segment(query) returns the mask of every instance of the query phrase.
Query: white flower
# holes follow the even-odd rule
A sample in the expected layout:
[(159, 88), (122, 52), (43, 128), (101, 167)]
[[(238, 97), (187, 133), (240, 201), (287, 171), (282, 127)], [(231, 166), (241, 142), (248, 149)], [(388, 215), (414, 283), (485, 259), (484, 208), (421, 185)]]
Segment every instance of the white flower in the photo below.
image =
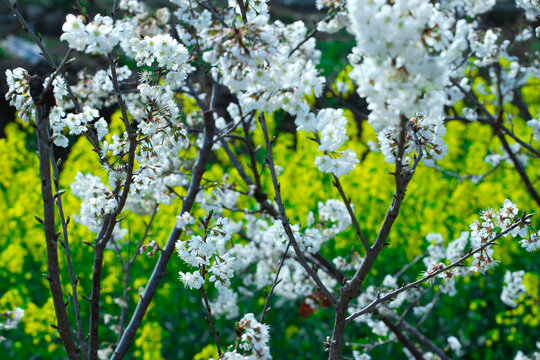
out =
[(86, 29), (83, 20), (82, 16), (75, 16), (72, 14), (68, 14), (66, 17), (66, 21), (62, 27), (63, 33), (60, 37), (60, 40), (68, 42), (69, 47), (74, 49), (78, 51), (83, 51), (86, 47), (88, 43), (86, 33)]
[(522, 245), (523, 249), (524, 248), (529, 252), (533, 252), (539, 249), (540, 249), (540, 231), (536, 232), (534, 232), (527, 238), (525, 238), (518, 242)]
[(185, 230), (186, 226), (190, 225), (195, 223), (195, 220), (188, 211), (181, 214), (183, 215), (178, 215), (176, 218), (176, 222), (175, 227), (181, 230)]
[(200, 289), (204, 283), (204, 280), (200, 274), (198, 270), (192, 273), (187, 273), (179, 272), (179, 278), (180, 280), (187, 288), (192, 289)]
[(370, 360), (372, 359), (370, 355), (366, 353), (361, 353), (360, 351), (356, 350), (353, 351), (353, 356), (354, 360)]
[(347, 174), (353, 170), (358, 162), (359, 162), (356, 156), (356, 153), (352, 150), (348, 149), (343, 152), (342, 157), (333, 158), (328, 155), (318, 156), (315, 160), (315, 164), (321, 172), (330, 173), (334, 174), (337, 178)]
[(523, 283), (523, 277), (525, 273), (524, 271), (518, 271), (514, 272), (506, 271), (504, 278), (505, 283), (501, 295), (501, 300), (507, 305), (513, 308), (517, 307), (516, 299), (517, 301), (521, 296), (527, 292), (527, 291)]
[(461, 354), (462, 346), (458, 339), (454, 336), (451, 336), (447, 338), (447, 340), (448, 344), (453, 351), (457, 354)]
[(100, 118), (94, 125), (96, 130), (98, 134), (98, 139), (101, 140), (102, 140), (109, 131), (107, 122), (103, 119), (105, 118)]
[(397, 288), (397, 278), (393, 277), (394, 276), (387, 274), (389, 275), (386, 275), (383, 281), (383, 286), (394, 289), (395, 288)]
[(24, 316), (24, 309), (20, 308), (21, 307), (16, 307), (13, 311), (8, 311), (3, 314), (5, 316), (0, 316), (0, 319), (4, 320), (4, 322), (0, 322), (0, 330), (8, 330), (15, 329), (18, 325)]

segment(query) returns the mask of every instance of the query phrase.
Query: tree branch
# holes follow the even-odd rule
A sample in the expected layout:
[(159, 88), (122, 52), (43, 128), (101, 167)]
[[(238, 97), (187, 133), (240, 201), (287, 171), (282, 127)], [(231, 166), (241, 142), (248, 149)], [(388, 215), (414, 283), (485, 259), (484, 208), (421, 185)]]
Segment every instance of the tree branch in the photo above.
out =
[(63, 296), (62, 285), (60, 280), (59, 265), (57, 247), (57, 238), (55, 226), (55, 217), (54, 200), (52, 192), (52, 185), (50, 165), (51, 140), (50, 133), (49, 115), (54, 99), (52, 89), (49, 89), (48, 94), (42, 96), (44, 91), (42, 81), (37, 76), (33, 76), (30, 80), (30, 93), (36, 108), (36, 130), (38, 146), (42, 195), (44, 212), (43, 226), (44, 226), (47, 254), (48, 279), (56, 315), (57, 321), (57, 328), (61, 339), (69, 359), (78, 360), (80, 357), (72, 335)]

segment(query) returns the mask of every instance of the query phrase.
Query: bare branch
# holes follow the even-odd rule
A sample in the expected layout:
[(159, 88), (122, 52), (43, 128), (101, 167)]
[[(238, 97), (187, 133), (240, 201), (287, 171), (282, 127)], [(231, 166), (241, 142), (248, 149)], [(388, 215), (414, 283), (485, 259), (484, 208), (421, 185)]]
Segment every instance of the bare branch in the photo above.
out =
[(287, 218), (283, 202), (282, 203), (280, 187), (278, 182), (273, 159), (272, 150), (265, 119), (264, 114), (260, 114), (259, 119), (265, 140), (267, 151), (268, 161), (276, 198), (276, 200), (279, 210), (280, 216), (285, 232), (289, 239), (298, 258), (299, 263), (301, 264), (313, 280), (326, 298), (330, 300), (334, 304), (336, 303), (337, 299), (322, 282), (317, 274), (309, 265), (306, 261), (304, 256), (297, 243)]
[(334, 185), (337, 189), (340, 194), (349, 214), (350, 217), (357, 234), (361, 240), (367, 254), (369, 252), (370, 246), (368, 241), (364, 235), (357, 220), (351, 205), (350, 200), (345, 194), (338, 177), (333, 174), (334, 181)]
[(273, 293), (275, 288), (278, 284), (280, 282), (278, 279), (283, 265), (288, 252), (291, 245), (290, 241), (289, 241), (286, 248), (281, 257), (280, 263), (277, 271), (270, 291), (266, 297), (265, 302), (265, 303), (261, 317), (259, 322), (263, 324), (265, 316), (268, 311), (268, 307), (270, 299)]
[(203, 296), (205, 306), (207, 313), (207, 318), (213, 337), (216, 344), (217, 348), (218, 355), (222, 355), (218, 332), (216, 330), (212, 319), (211, 308), (208, 299), (207, 295), (204, 289), (204, 285), (202, 286), (201, 286), (200, 290)]
[(46, 96), (42, 96), (43, 88), (42, 81), (37, 76), (33, 76), (30, 80), (30, 93), (35, 105), (36, 126), (40, 171), (42, 196), (44, 211), (43, 224), (45, 235), (47, 254), (48, 279), (56, 315), (57, 321), (57, 327), (63, 344), (69, 359), (80, 359), (72, 334), (63, 297), (62, 285), (60, 279), (55, 220), (54, 200), (52, 192), (52, 183), (50, 165), (50, 155), (51, 149), (49, 113), (51, 109), (54, 98), (51, 88)]

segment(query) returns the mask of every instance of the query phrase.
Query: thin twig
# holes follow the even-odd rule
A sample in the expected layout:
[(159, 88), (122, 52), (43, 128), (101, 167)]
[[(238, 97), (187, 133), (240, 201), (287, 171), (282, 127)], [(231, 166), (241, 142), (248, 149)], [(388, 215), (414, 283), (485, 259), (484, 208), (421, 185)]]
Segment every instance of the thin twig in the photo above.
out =
[(118, 342), (120, 340), (124, 332), (125, 322), (128, 307), (127, 306), (127, 301), (128, 291), (130, 279), (130, 272), (131, 268), (140, 252), (140, 250), (146, 239), (149, 233), (152, 224), (154, 220), (157, 213), (158, 205), (156, 204), (153, 211), (150, 219), (148, 223), (145, 228), (145, 231), (141, 239), (138, 243), (136, 248), (131, 258), (126, 263), (124, 268), (125, 274), (124, 281), (123, 300), (126, 304), (126, 306), (122, 307), (119, 322)]
[[(401, 327), (415, 337), (418, 341), (422, 343), (432, 351), (439, 356), (441, 360), (451, 360), (444, 351), (437, 346), (427, 337), (415, 328), (409, 324), (405, 321), (402, 321), (399, 327)], [(395, 317), (391, 315), (387, 316), (395, 321)]]
[(333, 175), (334, 181), (334, 185), (337, 189), (340, 194), (345, 205), (347, 209), (349, 215), (357, 234), (361, 240), (367, 255), (368, 251), (369, 253), (370, 246), (368, 241), (364, 235), (357, 220), (351, 205), (350, 200), (345, 194), (338, 177), (335, 175)]
[(274, 280), (273, 284), (270, 291), (266, 297), (265, 303), (261, 317), (259, 322), (263, 324), (265, 316), (268, 311), (268, 307), (270, 299), (273, 293), (275, 288), (278, 284), (280, 282), (279, 280), (279, 276), (286, 257), (288, 252), (291, 245), (290, 241), (289, 241), (286, 248), (281, 257), (280, 263), (276, 274)]
[(221, 356), (222, 354), (219, 337), (219, 335), (215, 328), (212, 318), (211, 309), (206, 292), (205, 291), (204, 286), (205, 285), (201, 286), (200, 290), (203, 296), (205, 306), (207, 313), (207, 317), (210, 328), (215, 342), (216, 343), (218, 355)]
[(272, 146), (269, 137), (264, 114), (260, 114), (259, 119), (264, 137), (267, 150), (267, 158), (274, 188), (275, 197), (279, 210), (280, 218), (286, 234), (294, 249), (300, 263), (311, 277), (323, 294), (331, 303), (335, 304), (338, 300), (322, 282), (317, 274), (309, 265), (306, 261), (304, 256), (297, 243), (287, 218), (283, 202), (281, 196), (280, 186), (278, 182), (272, 153)]
[(409, 268), (413, 266), (426, 255), (426, 252), (423, 253), (417, 256), (410, 262), (404, 266), (401, 270), (396, 273), (393, 277), (397, 279), (398, 278), (406, 272)]
[(496, 133), (500, 140), (505, 151), (508, 155), (513, 163), (516, 170), (522, 179), (528, 192), (533, 198), (536, 202), (539, 207), (540, 205), (540, 197), (530, 180), (521, 162), (514, 153), (502, 133), (496, 129)]

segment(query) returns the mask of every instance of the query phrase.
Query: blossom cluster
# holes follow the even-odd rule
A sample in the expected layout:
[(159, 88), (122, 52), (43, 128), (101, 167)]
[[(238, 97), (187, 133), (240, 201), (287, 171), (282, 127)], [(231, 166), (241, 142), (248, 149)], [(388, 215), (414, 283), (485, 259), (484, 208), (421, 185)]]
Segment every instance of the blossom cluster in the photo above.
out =
[(19, 112), (19, 117), (25, 122), (34, 119), (34, 113), (35, 109), (34, 104), (30, 95), (29, 78), (28, 72), (22, 68), (17, 68), (13, 70), (7, 69), (5, 73), (8, 87), (8, 91), (5, 96), (6, 100), (8, 100), (10, 105), (14, 106)]
[(112, 18), (98, 14), (94, 17), (94, 20), (85, 25), (83, 15), (76, 16), (72, 14), (68, 14), (65, 22), (62, 27), (63, 33), (59, 39), (68, 42), (69, 47), (79, 51), (84, 51), (89, 54), (96, 53), (101, 55), (105, 55), (111, 52), (113, 48), (117, 45), (123, 35), (121, 32), (125, 30), (120, 26), (114, 26)]
[[(239, 26), (236, 11), (225, 12), (223, 19), (228, 31), (221, 31), (223, 24), (211, 25), (201, 31), (200, 37), (208, 50), (204, 52), (203, 59), (212, 66), (214, 78), (219, 80), (237, 96), (243, 113), (248, 113), (254, 110), (263, 111), (271, 113), (280, 108), (295, 116), (297, 120), (306, 119), (310, 116), (310, 108), (303, 98), (305, 94), (321, 95), (325, 79), (319, 75), (316, 67), (321, 53), (315, 49), (315, 39), (305, 41), (307, 29), (303, 22), (298, 21), (289, 25), (276, 21), (272, 23), (267, 12), (265, 2), (258, 2), (248, 2), (248, 14), (246, 23)], [(180, 20), (190, 21), (187, 14), (182, 11)], [(257, 3), (261, 6), (249, 6)], [(205, 9), (201, 15), (205, 14)]]
[(387, 127), (399, 127), (401, 115), (411, 119), (415, 113), (421, 113), (430, 118), (430, 122), (440, 122), (444, 106), (447, 102), (447, 98), (442, 92), (450, 80), (450, 69), (456, 67), (452, 64), (460, 58), (467, 45), (466, 36), (468, 32), (468, 25), (461, 19), (456, 25), (456, 30), (452, 32), (453, 18), (438, 9), (427, 0), (403, 1), (388, 2), (379, 0), (368, 2), (358, 0), (348, 2), (349, 13), (351, 17), (351, 30), (358, 42), (349, 59), (354, 68), (350, 75), (358, 85), (358, 93), (367, 99), (369, 110), (369, 122), (377, 132)]
[[(245, 244), (236, 243), (230, 251), (235, 257), (235, 272), (242, 273), (242, 294), (253, 294), (267, 286), (272, 285), (276, 277), (276, 273), (282, 256), (289, 241), (282, 224), (279, 220), (270, 222), (252, 215), (246, 215), (243, 224), (243, 236), (251, 240)], [(324, 211), (331, 211), (332, 207), (319, 204), (320, 221), (316, 225), (313, 213), (309, 215), (306, 223), (308, 227), (302, 232), (298, 224), (291, 226), (293, 235), (301, 250), (308, 254), (315, 254), (323, 243), (344, 230), (348, 226), (350, 219), (346, 213), (337, 213), (331, 220)], [(292, 258), (286, 257), (281, 268), (278, 279), (279, 285), (274, 290), (274, 294), (287, 299), (296, 299), (308, 296), (313, 293), (315, 285), (302, 266)], [(320, 268), (318, 273), (322, 281), (330, 288), (336, 286), (336, 281)], [(337, 202), (336, 199), (329, 202)], [(340, 208), (337, 204), (334, 208)]]
[[(214, 225), (206, 227), (204, 237), (197, 235), (193, 235), (188, 241), (180, 240), (176, 242), (175, 247), (179, 257), (188, 265), (198, 269), (192, 272), (179, 272), (180, 281), (187, 287), (191, 289), (198, 289), (202, 287), (205, 281), (207, 274), (210, 274), (209, 280), (220, 284), (226, 287), (230, 286), (230, 280), (234, 275), (233, 263), (235, 259), (225, 249), (226, 242), (229, 241), (232, 235), (232, 229), (227, 218), (219, 218)], [(185, 224), (192, 223), (189, 219), (179, 220)]]
[(344, 143), (347, 138), (346, 131), (347, 120), (343, 115), (343, 109), (324, 109), (319, 111), (316, 117), (312, 116), (308, 117), (309, 121), (299, 122), (297, 117), (297, 123), (300, 129), (313, 132), (320, 131), (320, 144), (318, 150), (323, 151), (326, 155), (318, 156), (315, 160), (315, 164), (321, 172), (331, 173), (338, 177), (347, 174), (355, 168), (358, 162), (356, 154), (353, 150), (337, 151)]
[[(436, 161), (440, 160), (445, 156), (448, 151), (448, 147), (443, 141), (446, 130), (442, 123), (430, 121), (427, 117), (416, 115), (406, 124), (406, 131), (402, 162), (404, 164), (411, 165), (413, 161), (409, 155), (414, 153), (417, 157), (422, 151), (424, 165), (433, 167)], [(378, 133), (378, 139), (380, 144), (380, 148), (387, 162), (394, 164), (398, 153), (398, 148), (401, 130), (397, 128), (387, 127)]]
[(0, 314), (0, 320), (3, 320), (0, 323), (0, 330), (8, 330), (15, 329), (24, 316), (25, 310), (17, 306), (15, 309)]
[[(97, 176), (89, 174), (85, 174), (78, 172), (70, 187), (73, 194), (82, 200), (80, 208), (80, 214), (75, 216), (74, 219), (86, 227), (91, 231), (96, 234), (100, 231), (104, 216), (113, 212), (118, 205), (117, 197), (112, 193), (109, 187), (102, 183), (101, 179)], [(120, 241), (126, 234), (128, 229), (122, 229), (116, 226), (113, 232), (113, 238)]]
[(158, 67), (169, 70), (167, 74), (166, 81), (173, 88), (178, 86), (183, 82), (190, 67), (187, 63), (188, 59), (188, 52), (184, 45), (180, 44), (168, 34), (160, 34), (151, 37), (147, 36), (143, 39), (134, 38), (131, 40), (132, 50), (135, 55), (134, 57), (137, 62), (137, 66), (141, 67), (142, 65), (151, 66), (155, 61), (158, 65)]
[(316, 0), (316, 6), (318, 10), (323, 10), (328, 14), (326, 18), (323, 19), (317, 23), (317, 30), (323, 32), (332, 33), (336, 33), (341, 29), (349, 25), (349, 19), (348, 14), (346, 10), (346, 2), (338, 0)]
[(268, 360), (272, 358), (268, 344), (270, 339), (269, 330), (269, 326), (261, 323), (257, 321), (252, 313), (250, 313), (245, 315), (236, 325), (237, 332), (239, 335), (237, 339), (239, 349), (235, 349), (225, 352), (220, 359), (235, 360)]
[(475, 220), (470, 226), (471, 233), (463, 232), (459, 238), (449, 243), (446, 250), (443, 245), (444, 239), (438, 234), (429, 234), (426, 238), (430, 243), (427, 249), (427, 257), (423, 259), (427, 269), (422, 276), (430, 276), (438, 272), (438, 277), (449, 282), (448, 292), (454, 293), (453, 280), (455, 275), (465, 275), (465, 270), (457, 268), (449, 269), (441, 272), (446, 266), (459, 260), (465, 255), (464, 251), (469, 242), (473, 255), (472, 264), (467, 270), (474, 272), (483, 272), (497, 265), (498, 261), (493, 258), (494, 251), (492, 247), (494, 240), (502, 236), (521, 237), (519, 243), (529, 252), (536, 250), (540, 247), (537, 234), (530, 225), (530, 221), (523, 217), (519, 217), (519, 210), (513, 202), (507, 199), (500, 210), (489, 209), (481, 211), (481, 221)]
[(516, 300), (518, 300), (522, 295), (527, 293), (527, 289), (525, 287), (523, 283), (523, 276), (525, 275), (525, 271), (521, 270), (522, 271), (514, 271), (516, 272), (506, 271), (504, 278), (504, 284), (503, 289), (501, 295), (501, 299), (504, 304), (513, 308), (517, 306)]

